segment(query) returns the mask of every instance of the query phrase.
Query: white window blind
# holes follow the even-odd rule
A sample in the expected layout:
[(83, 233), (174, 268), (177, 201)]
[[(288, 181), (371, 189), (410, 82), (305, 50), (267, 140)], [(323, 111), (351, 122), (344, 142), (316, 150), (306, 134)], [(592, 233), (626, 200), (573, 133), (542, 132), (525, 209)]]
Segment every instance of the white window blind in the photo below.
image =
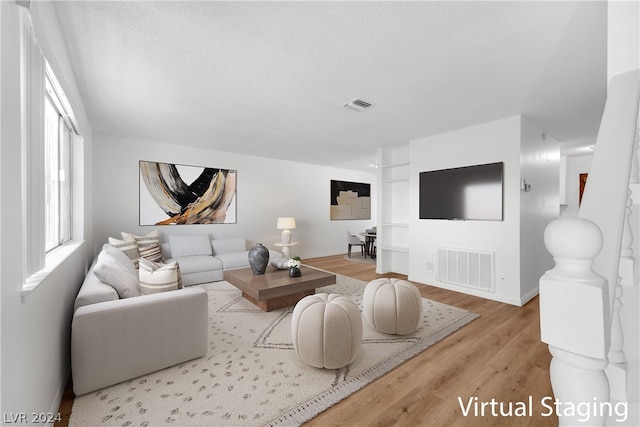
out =
[(22, 207), (24, 215), (24, 221), (22, 225), (23, 235), (23, 278), (25, 282), (30, 276), (44, 268), (46, 259), (45, 254), (45, 217), (44, 138), (44, 77), (45, 61), (41, 50), (37, 42), (30, 19), (29, 13), (25, 10), (21, 10), (20, 16), (21, 36), (21, 86), (21, 111), (22, 173)]

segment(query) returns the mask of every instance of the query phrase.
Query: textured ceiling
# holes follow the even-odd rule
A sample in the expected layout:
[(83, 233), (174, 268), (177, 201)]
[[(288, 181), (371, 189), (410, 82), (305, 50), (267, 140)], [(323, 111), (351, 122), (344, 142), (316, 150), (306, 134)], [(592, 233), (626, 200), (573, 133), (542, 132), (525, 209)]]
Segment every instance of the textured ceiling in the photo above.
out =
[[(525, 114), (556, 139), (571, 142), (595, 139), (604, 104), (606, 89), (606, 2), (206, 2), (55, 1), (55, 6), (93, 131), (97, 133), (173, 143), (325, 165), (357, 165), (374, 155), (376, 148), (517, 114)], [(366, 112), (356, 112), (341, 106), (357, 97), (373, 104)]]

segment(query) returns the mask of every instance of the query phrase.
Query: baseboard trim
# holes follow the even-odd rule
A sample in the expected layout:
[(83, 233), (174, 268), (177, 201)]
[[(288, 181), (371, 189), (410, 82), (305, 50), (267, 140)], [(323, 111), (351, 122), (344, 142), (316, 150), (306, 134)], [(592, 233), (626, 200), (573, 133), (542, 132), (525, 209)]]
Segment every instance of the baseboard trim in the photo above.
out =
[(512, 298), (503, 296), (495, 293), (475, 290), (474, 288), (469, 288), (461, 286), (452, 285), (447, 283), (434, 280), (428, 282), (410, 275), (408, 280), (411, 281), (452, 291), (464, 294), (508, 304), (516, 306), (522, 306), (523, 304), (520, 298)]
[(519, 305), (523, 306), (538, 295), (539, 293), (539, 287), (536, 286), (535, 288), (523, 296), (521, 298), (521, 304)]
[[(60, 407), (65, 393), (67, 384), (70, 378), (70, 368), (67, 368), (65, 373), (63, 374), (61, 383), (59, 386), (50, 411), (48, 412), (51, 414), (56, 414), (60, 415)], [(52, 426), (55, 424), (51, 423), (46, 425)]]

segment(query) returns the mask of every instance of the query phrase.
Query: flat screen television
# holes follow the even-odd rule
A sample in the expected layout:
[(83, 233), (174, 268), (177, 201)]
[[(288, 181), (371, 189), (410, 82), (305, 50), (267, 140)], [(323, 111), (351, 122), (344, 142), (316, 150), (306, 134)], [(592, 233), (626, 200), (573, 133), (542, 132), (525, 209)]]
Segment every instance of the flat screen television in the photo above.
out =
[(503, 162), (493, 163), (439, 170), (420, 172), (419, 177), (419, 219), (460, 220), (480, 220), (503, 221)]

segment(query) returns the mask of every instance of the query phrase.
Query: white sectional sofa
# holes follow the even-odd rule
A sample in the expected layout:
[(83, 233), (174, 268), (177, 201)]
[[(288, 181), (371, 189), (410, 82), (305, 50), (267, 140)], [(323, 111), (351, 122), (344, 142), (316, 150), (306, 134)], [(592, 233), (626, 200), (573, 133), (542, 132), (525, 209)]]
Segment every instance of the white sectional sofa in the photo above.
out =
[(211, 242), (207, 234), (203, 234), (188, 236), (180, 236), (170, 235), (167, 242), (161, 244), (161, 250), (165, 262), (177, 261), (180, 267), (183, 285), (186, 286), (223, 280), (223, 265), (221, 260), (213, 256)]
[[(71, 353), (73, 388), (77, 396), (205, 355), (208, 347), (208, 297), (206, 291), (200, 287), (185, 288), (147, 295), (132, 295), (123, 299), (113, 286), (104, 282), (94, 274), (99, 256), (91, 267), (75, 300), (71, 339)], [(128, 269), (135, 269), (133, 262), (123, 255), (118, 261)], [(103, 250), (113, 252), (113, 256), (118, 257), (118, 250), (106, 244)]]
[[(247, 241), (243, 238), (214, 239), (210, 241), (207, 234), (184, 236), (170, 235), (168, 241), (161, 244), (162, 254), (166, 262), (177, 261), (181, 270), (183, 285), (186, 286), (223, 280), (223, 270), (249, 267)], [(282, 257), (281, 252), (269, 250), (270, 254), (269, 263)]]
[[(75, 300), (72, 324), (71, 351), (73, 386), (76, 395), (81, 395), (189, 360), (204, 356), (207, 350), (208, 324), (208, 295), (200, 286), (186, 286), (222, 280), (224, 270), (249, 266), (246, 240), (241, 238), (210, 240), (206, 234), (193, 236), (169, 236), (168, 242), (161, 244), (165, 264), (177, 261), (180, 268), (182, 288), (148, 295), (140, 295), (138, 278), (139, 273), (131, 259), (112, 245), (106, 244), (90, 268)], [(282, 253), (271, 251), (270, 261), (282, 258)]]

